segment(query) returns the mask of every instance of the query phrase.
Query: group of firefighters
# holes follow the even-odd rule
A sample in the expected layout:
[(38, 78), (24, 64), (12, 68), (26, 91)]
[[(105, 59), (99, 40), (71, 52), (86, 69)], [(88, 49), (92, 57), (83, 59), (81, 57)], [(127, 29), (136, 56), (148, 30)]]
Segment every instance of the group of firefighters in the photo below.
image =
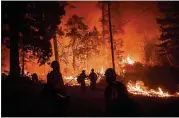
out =
[[(57, 61), (53, 61), (51, 65), (51, 66), (53, 70), (49, 73), (47, 75), (47, 86), (48, 84), (49, 88), (53, 88), (57, 90), (58, 88), (58, 90), (62, 90), (62, 88), (65, 88), (64, 82), (63, 81), (62, 74), (61, 74), (59, 69), (60, 67)], [(90, 88), (91, 90), (95, 90), (96, 88), (97, 75), (94, 71), (94, 69), (91, 69), (91, 72), (88, 76), (85, 72), (85, 70), (82, 70), (82, 71), (78, 77), (77, 76), (77, 81), (81, 86), (81, 90), (84, 91), (86, 90), (86, 86), (85, 79), (88, 78), (89, 78), (90, 82)]]
[[(128, 112), (134, 112), (136, 108), (133, 108), (136, 106), (128, 96), (128, 92), (126, 86), (121, 82), (116, 81), (116, 74), (113, 68), (108, 68), (105, 73), (105, 78), (108, 85), (105, 91), (104, 92), (104, 96), (106, 104), (106, 108), (108, 116), (119, 116), (119, 110), (120, 112), (120, 116), (122, 116), (130, 113)], [(49, 73), (47, 75), (47, 83), (42, 91), (43, 95), (50, 96), (51, 96), (51, 101), (53, 102), (54, 106), (54, 107), (57, 111), (53, 113), (53, 115), (57, 114), (57, 116), (59, 115), (59, 111), (61, 111), (61, 116), (66, 111), (65, 109), (67, 108), (69, 103), (70, 103), (70, 98), (67, 94), (66, 87), (63, 80), (62, 75), (60, 71), (60, 66), (58, 62), (57, 61), (53, 61), (51, 64), (51, 66), (53, 70)], [(83, 70), (81, 74), (77, 77), (77, 81), (81, 84), (81, 89), (84, 91), (86, 89), (85, 78), (89, 78), (91, 82), (90, 86), (91, 90), (95, 90), (96, 88), (97, 75), (94, 71), (94, 69), (91, 69), (91, 73), (87, 76), (85, 72), (85, 70)], [(118, 107), (121, 106), (123, 107)]]
[(90, 88), (93, 92), (96, 88), (97, 75), (94, 71), (94, 69), (91, 69), (91, 74), (90, 72), (89, 76), (86, 75), (85, 70), (82, 70), (82, 72), (77, 78), (78, 83), (81, 84), (81, 90), (84, 91), (86, 90), (86, 86), (85, 79), (88, 78), (90, 79)]

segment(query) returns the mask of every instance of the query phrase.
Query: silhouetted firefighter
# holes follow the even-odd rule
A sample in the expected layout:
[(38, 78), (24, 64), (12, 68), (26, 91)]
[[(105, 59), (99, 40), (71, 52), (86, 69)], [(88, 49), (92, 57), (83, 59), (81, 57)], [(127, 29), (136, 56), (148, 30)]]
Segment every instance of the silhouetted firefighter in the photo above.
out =
[(35, 72), (33, 75), (32, 73), (32, 81), (36, 83), (37, 81), (38, 83), (38, 76)]
[(53, 70), (49, 73), (47, 75), (47, 83), (44, 89), (45, 89), (44, 91), (45, 93), (51, 101), (53, 105), (53, 114), (51, 115), (56, 116), (65, 116), (66, 114), (67, 107), (69, 103), (69, 98), (66, 94), (66, 91), (62, 76), (61, 72), (60, 74), (60, 68), (59, 70), (60, 66), (59, 63), (57, 61), (53, 61), (51, 64), (51, 66)]
[(91, 90), (95, 90), (96, 88), (97, 75), (94, 71), (94, 69), (91, 69), (91, 73), (89, 75), (90, 82), (90, 86)]
[(105, 91), (105, 95), (106, 107), (107, 116), (138, 116), (138, 110), (139, 110), (136, 104), (129, 98), (127, 88), (123, 83), (116, 81), (116, 74), (113, 68), (108, 68), (105, 73), (106, 79), (106, 83), (107, 81), (108, 85)]
[(77, 80), (79, 84), (80, 82), (81, 86), (81, 90), (84, 91), (86, 90), (86, 86), (85, 79), (87, 76), (84, 69), (83, 71), (82, 69), (82, 73), (78, 76)]

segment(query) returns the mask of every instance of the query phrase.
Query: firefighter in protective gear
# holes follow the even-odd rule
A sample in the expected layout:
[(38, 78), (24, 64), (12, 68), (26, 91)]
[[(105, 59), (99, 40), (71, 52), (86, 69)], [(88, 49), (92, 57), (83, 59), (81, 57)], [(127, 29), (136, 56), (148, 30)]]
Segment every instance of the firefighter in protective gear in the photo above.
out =
[(91, 69), (91, 73), (89, 75), (90, 83), (90, 87), (92, 91), (96, 89), (96, 87), (97, 75), (94, 71), (94, 69)]
[(116, 81), (116, 74), (113, 68), (108, 68), (105, 73), (106, 79), (106, 81), (108, 85), (105, 91), (106, 110), (107, 116), (115, 117), (120, 116), (139, 116), (139, 108), (137, 104), (130, 98), (128, 94), (127, 87), (122, 82), (118, 81)]
[(82, 69), (82, 73), (78, 76), (78, 81), (81, 85), (81, 90), (84, 91), (86, 90), (86, 87), (85, 78), (87, 78), (87, 76), (84, 69), (83, 71)]
[(69, 102), (69, 96), (66, 95), (66, 91), (64, 83), (61, 72), (60, 71), (60, 66), (58, 62), (57, 61), (53, 61), (51, 64), (51, 66), (53, 70), (49, 73), (47, 75), (47, 79), (46, 90), (51, 101), (53, 105), (53, 116), (65, 116), (66, 114), (67, 109)]

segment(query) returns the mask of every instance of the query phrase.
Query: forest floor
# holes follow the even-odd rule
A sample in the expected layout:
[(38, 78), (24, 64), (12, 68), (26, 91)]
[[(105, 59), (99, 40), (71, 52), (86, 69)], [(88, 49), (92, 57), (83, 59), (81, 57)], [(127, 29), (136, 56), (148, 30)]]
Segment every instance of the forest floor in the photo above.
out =
[[(47, 116), (51, 116), (52, 111), (52, 107), (50, 103), (41, 99), (40, 94), (41, 89), (42, 91), (43, 85), (41, 84), (34, 84), (32, 81), (24, 79), (25, 80), (21, 79), (22, 80), (1, 80), (1, 90), (1, 109), (2, 117), (5, 116), (14, 116), (18, 117), (23, 116), (27, 117), (30, 116), (43, 116), (41, 117)], [(105, 110), (104, 93), (104, 89), (98, 89), (94, 92), (89, 89), (89, 88), (84, 92), (81, 91), (79, 87), (68, 87), (68, 94), (70, 97), (70, 102), (67, 116), (74, 117), (79, 117), (81, 116), (86, 117), (90, 117), (94, 116), (99, 117), (105, 116)], [(168, 116), (179, 116), (179, 98), (154, 98), (142, 96), (131, 96), (133, 100), (134, 100), (139, 103), (140, 106), (146, 114), (146, 116), (159, 116), (163, 117)]]

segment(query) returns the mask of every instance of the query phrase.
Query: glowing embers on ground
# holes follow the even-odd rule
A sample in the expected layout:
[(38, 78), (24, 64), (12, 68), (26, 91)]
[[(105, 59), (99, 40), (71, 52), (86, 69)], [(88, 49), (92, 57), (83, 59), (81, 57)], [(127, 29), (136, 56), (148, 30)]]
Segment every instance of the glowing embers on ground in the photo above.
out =
[(153, 97), (171, 97), (178, 96), (178, 93), (175, 94), (177, 95), (172, 95), (167, 92), (164, 92), (159, 86), (158, 90), (148, 89), (148, 87), (144, 86), (144, 83), (142, 81), (132, 82), (131, 81), (127, 83), (127, 88), (130, 93), (138, 95), (141, 95)]

